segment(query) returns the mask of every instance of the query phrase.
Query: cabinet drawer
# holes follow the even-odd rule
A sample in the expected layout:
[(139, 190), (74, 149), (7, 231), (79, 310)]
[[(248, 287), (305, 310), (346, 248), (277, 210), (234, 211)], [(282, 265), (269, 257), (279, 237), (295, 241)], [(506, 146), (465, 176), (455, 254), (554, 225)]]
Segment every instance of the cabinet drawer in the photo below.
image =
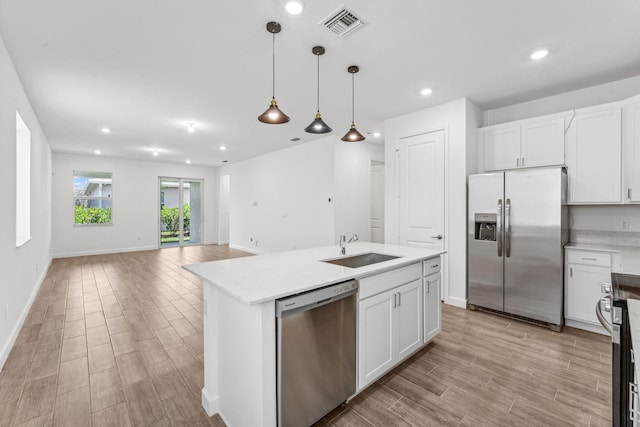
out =
[(441, 259), (440, 257), (436, 257), (434, 258), (428, 259), (424, 261), (423, 262), (423, 276), (428, 276), (436, 273), (440, 271), (441, 269)]
[(583, 251), (569, 250), (567, 253), (567, 262), (569, 263), (598, 266), (609, 267), (611, 266), (611, 254), (609, 253), (587, 251)]
[(411, 265), (363, 278), (359, 280), (359, 299), (361, 300), (415, 280), (421, 278), (422, 274), (422, 268), (421, 263), (416, 263)]

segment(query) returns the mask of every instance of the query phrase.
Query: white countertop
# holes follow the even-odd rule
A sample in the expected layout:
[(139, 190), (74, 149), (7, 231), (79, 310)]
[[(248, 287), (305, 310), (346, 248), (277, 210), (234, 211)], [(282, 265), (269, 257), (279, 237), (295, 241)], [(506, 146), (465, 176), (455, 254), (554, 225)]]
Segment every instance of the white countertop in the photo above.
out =
[(182, 266), (187, 270), (209, 283), (248, 304), (256, 304), (276, 299), (351, 279), (364, 277), (440, 255), (446, 251), (364, 242), (356, 242), (347, 245), (345, 257), (371, 252), (400, 256), (399, 258), (358, 268), (348, 268), (320, 261), (323, 260), (341, 258), (338, 245), (215, 261)]
[(578, 243), (569, 243), (564, 247), (567, 248), (605, 252), (611, 252), (619, 255), (619, 262), (616, 261), (612, 262), (612, 271), (618, 273), (635, 274), (640, 275), (640, 248), (635, 246), (608, 245), (604, 244)]

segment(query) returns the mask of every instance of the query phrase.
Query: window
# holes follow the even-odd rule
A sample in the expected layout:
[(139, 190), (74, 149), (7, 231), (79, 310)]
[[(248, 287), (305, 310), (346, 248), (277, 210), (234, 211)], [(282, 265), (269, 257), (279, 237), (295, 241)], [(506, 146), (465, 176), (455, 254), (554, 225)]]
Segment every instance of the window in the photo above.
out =
[(30, 132), (17, 111), (16, 113), (16, 217), (16, 247), (20, 247), (31, 239), (30, 228), (30, 171), (31, 137)]
[(75, 225), (104, 224), (112, 224), (112, 174), (100, 172), (74, 171), (74, 193)]

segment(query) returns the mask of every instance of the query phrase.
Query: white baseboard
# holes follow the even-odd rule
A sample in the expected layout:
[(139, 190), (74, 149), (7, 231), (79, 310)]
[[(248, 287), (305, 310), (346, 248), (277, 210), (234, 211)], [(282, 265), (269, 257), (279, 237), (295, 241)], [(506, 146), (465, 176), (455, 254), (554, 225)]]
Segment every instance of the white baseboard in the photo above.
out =
[(47, 263), (36, 283), (36, 284), (25, 306), (7, 340), (0, 351), (0, 370), (2, 369), (16, 340), (23, 325), (28, 315), (34, 300), (47, 274), (53, 258), (49, 258)]
[(598, 324), (598, 325), (585, 322), (577, 321), (569, 319), (565, 319), (565, 324), (566, 326), (584, 330), (604, 335), (610, 335), (605, 328)]
[(266, 253), (263, 251), (261, 251), (254, 248), (246, 247), (238, 245), (233, 244), (229, 244), (229, 248), (248, 252), (254, 254), (260, 255)]
[(201, 392), (201, 403), (207, 414), (210, 417), (214, 415), (219, 412), (219, 398), (211, 398), (204, 387)]
[(467, 300), (465, 299), (450, 296), (446, 298), (444, 302), (447, 304), (462, 308), (467, 308)]
[(113, 249), (83, 251), (71, 252), (59, 253), (53, 254), (53, 258), (65, 258), (70, 257), (85, 256), (98, 255), (119, 253), (128, 252), (142, 251), (155, 250), (160, 249), (156, 246), (146, 246), (142, 247), (120, 248)]
[(223, 241), (218, 241), (217, 243), (213, 243), (213, 244), (222, 245), (228, 245), (230, 243), (229, 240), (225, 240)]

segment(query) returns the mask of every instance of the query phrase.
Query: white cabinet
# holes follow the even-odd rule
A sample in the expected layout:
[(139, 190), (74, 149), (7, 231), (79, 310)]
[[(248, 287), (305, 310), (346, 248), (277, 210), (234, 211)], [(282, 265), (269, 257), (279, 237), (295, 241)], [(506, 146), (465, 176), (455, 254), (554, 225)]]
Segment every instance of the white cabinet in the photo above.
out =
[(621, 111), (621, 104), (617, 103), (587, 109), (577, 110), (566, 135), (566, 144), (568, 175), (568, 203), (573, 204), (621, 203), (621, 159), (622, 140), (621, 135), (622, 124)]
[(531, 167), (561, 165), (565, 164), (564, 139), (565, 118), (556, 115), (552, 117), (543, 117), (487, 127), (479, 129), (479, 134), (481, 162), (480, 169), (486, 171), (492, 171)]
[(640, 109), (640, 100), (623, 106), (623, 148), (625, 164), (625, 181), (623, 199), (629, 203), (636, 203), (640, 202)]
[(432, 340), (441, 330), (441, 259), (439, 257), (426, 260), (423, 263), (423, 274), (424, 320), (424, 342), (426, 343)]
[(520, 160), (520, 127), (517, 125), (506, 125), (502, 126), (496, 126), (489, 129), (482, 129), (480, 132), (480, 140), (482, 143), (481, 155), (483, 156), (483, 169), (486, 171), (491, 171), (518, 168)]
[(534, 167), (560, 165), (565, 165), (565, 151), (564, 140), (565, 118), (555, 118), (557, 119), (537, 120), (529, 120), (522, 123), (521, 128), (521, 156), (520, 167)]
[(441, 284), (440, 273), (438, 273), (428, 276), (423, 279), (424, 311), (424, 342), (426, 343), (432, 340), (441, 330), (441, 301), (440, 292)]
[[(589, 251), (567, 248), (566, 252), (565, 287), (565, 319), (601, 326), (595, 314), (595, 306), (604, 295), (601, 290), (601, 283), (610, 283), (611, 277), (611, 253), (605, 252)], [(571, 324), (571, 326), (580, 327), (580, 324)]]
[(360, 279), (360, 299), (358, 309), (358, 389), (360, 390), (379, 378), (404, 359), (423, 345), (423, 298), (422, 267), (420, 262), (412, 265), (366, 278)]

